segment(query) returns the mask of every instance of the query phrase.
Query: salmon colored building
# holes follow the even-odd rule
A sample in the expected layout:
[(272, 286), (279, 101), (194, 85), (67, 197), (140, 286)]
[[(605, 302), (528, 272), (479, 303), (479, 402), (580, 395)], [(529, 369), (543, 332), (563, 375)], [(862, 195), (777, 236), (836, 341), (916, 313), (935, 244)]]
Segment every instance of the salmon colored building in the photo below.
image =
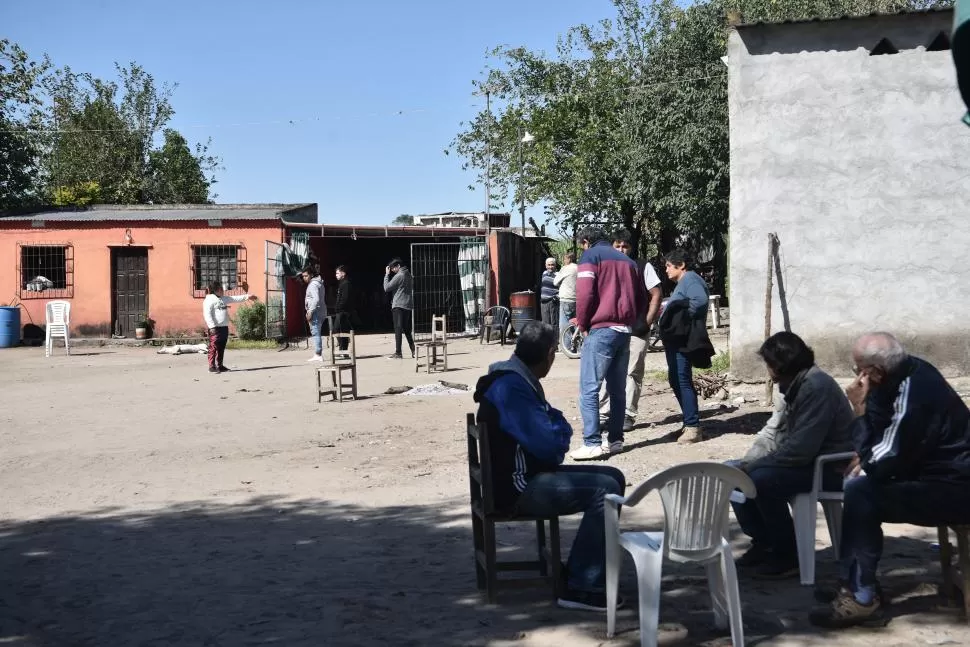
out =
[(209, 282), (222, 281), (228, 294), (243, 294), (242, 285), (248, 283), (250, 292), (266, 300), (265, 272), (267, 241), (284, 242), (286, 223), (317, 223), (317, 204), (255, 204), (251, 205), (125, 205), (97, 206), (81, 210), (48, 210), (0, 215), (0, 303), (20, 302), (22, 323), (44, 326), (46, 302), (60, 298), (71, 302), (71, 332), (84, 336), (134, 335), (135, 323), (146, 316), (152, 318), (156, 337), (202, 330), (201, 306)]

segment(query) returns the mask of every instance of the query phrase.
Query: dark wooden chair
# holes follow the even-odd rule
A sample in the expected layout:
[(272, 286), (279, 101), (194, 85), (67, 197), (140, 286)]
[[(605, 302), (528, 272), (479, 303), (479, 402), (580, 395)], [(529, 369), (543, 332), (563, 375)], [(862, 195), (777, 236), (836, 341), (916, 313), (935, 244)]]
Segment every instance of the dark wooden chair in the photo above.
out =
[(483, 343), (487, 344), (491, 342), (493, 333), (498, 335), (502, 346), (506, 345), (508, 330), (511, 324), (511, 314), (509, 310), (502, 306), (493, 306), (486, 311), (482, 318), (480, 329), (480, 344)]
[[(561, 590), (562, 568), (558, 517), (513, 516), (510, 511), (500, 511), (495, 508), (491, 479), (489, 438), (487, 426), (476, 422), (474, 414), (467, 414), (468, 457), (470, 476), (471, 504), (477, 587), (485, 592), (488, 603), (495, 603), (498, 588), (528, 587), (542, 581), (550, 585), (554, 597), (558, 596)], [(523, 522), (536, 523), (537, 561), (498, 561), (496, 553), (496, 523)], [(538, 576), (499, 579), (498, 574), (512, 571), (536, 571)], [(546, 521), (549, 525), (549, 543), (546, 542)]]
[[(942, 594), (948, 599), (956, 599), (956, 590), (959, 589), (962, 593), (964, 609), (968, 623), (970, 623), (970, 526), (938, 526), (939, 553), (943, 578)], [(949, 531), (952, 527), (957, 539), (957, 563), (960, 573), (960, 578), (955, 577), (953, 559), (953, 547), (949, 539)]]

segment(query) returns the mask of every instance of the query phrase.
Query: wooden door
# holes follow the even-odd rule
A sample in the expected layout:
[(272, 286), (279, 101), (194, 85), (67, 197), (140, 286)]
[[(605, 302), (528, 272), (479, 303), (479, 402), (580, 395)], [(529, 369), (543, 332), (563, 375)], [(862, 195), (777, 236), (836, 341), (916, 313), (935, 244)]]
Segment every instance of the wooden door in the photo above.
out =
[(129, 337), (135, 337), (135, 325), (146, 315), (150, 315), (148, 308), (148, 250), (144, 248), (113, 248), (111, 256), (112, 316), (116, 333)]

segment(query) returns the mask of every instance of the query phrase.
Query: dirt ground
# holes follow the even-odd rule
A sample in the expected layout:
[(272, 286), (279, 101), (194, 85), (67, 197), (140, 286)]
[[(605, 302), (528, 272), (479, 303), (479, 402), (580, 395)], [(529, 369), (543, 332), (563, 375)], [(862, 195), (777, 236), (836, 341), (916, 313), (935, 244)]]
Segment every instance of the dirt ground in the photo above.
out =
[[(40, 348), (0, 350), (0, 643), (31, 646), (212, 645), (325, 645), (638, 646), (636, 610), (623, 610), (617, 638), (607, 641), (603, 616), (558, 610), (543, 587), (501, 594), (499, 605), (485, 605), (475, 588), (469, 515), (464, 414), (474, 409), (470, 394), (426, 397), (380, 395), (390, 386), (430, 384), (440, 378), (472, 385), (490, 362), (506, 358), (511, 349), (464, 340), (451, 343), (451, 371), (445, 375), (415, 374), (411, 362), (387, 360), (388, 336), (361, 338), (360, 401), (317, 404), (313, 374), (303, 347), (286, 351), (228, 351), (227, 363), (238, 370), (218, 377), (207, 373), (202, 355), (166, 356), (147, 348), (92, 347), (47, 359)], [(888, 526), (882, 582), (893, 599), (891, 623), (885, 629), (859, 629), (836, 635), (817, 632), (806, 623), (813, 592), (794, 581), (765, 584), (741, 577), (747, 644), (880, 646), (970, 644), (970, 632), (955, 612), (941, 608), (936, 592), (940, 572), (926, 529)], [(638, 428), (627, 436), (628, 452), (610, 460), (635, 484), (662, 467), (689, 460), (723, 460), (741, 455), (768, 414), (757, 403), (763, 387), (743, 387), (726, 402), (709, 403), (704, 414), (712, 439), (689, 448), (676, 445), (675, 401), (662, 383), (652, 381), (645, 387)], [(731, 641), (712, 627), (703, 569), (666, 564), (661, 607), (662, 639), (666, 645), (726, 645)], [(560, 358), (546, 382), (548, 397), (574, 420), (576, 445), (581, 435), (576, 404), (579, 362)], [(660, 528), (661, 510), (655, 496), (624, 516), (626, 525)], [(529, 545), (529, 529), (512, 524), (499, 530), (503, 552)], [(818, 531), (820, 582), (834, 574), (824, 521)], [(625, 563), (621, 588), (635, 609), (636, 591), (632, 563)], [(569, 518), (563, 544), (566, 553), (577, 519)], [(664, 366), (661, 354), (648, 358), (653, 371)], [(737, 406), (730, 404), (745, 393), (753, 403)], [(745, 547), (735, 528), (736, 547)]]

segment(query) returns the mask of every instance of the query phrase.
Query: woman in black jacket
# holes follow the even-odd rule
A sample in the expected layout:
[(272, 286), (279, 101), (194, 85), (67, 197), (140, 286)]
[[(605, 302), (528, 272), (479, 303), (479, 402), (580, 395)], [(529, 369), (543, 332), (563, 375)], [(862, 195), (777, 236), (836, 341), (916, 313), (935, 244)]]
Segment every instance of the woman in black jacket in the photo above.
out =
[[(334, 326), (337, 332), (343, 333), (350, 332), (353, 327), (352, 321), (354, 314), (352, 295), (352, 288), (345, 265), (339, 265), (335, 273), (338, 282), (336, 300), (334, 308)], [(347, 350), (350, 341), (345, 338), (339, 338), (339, 350)]]

